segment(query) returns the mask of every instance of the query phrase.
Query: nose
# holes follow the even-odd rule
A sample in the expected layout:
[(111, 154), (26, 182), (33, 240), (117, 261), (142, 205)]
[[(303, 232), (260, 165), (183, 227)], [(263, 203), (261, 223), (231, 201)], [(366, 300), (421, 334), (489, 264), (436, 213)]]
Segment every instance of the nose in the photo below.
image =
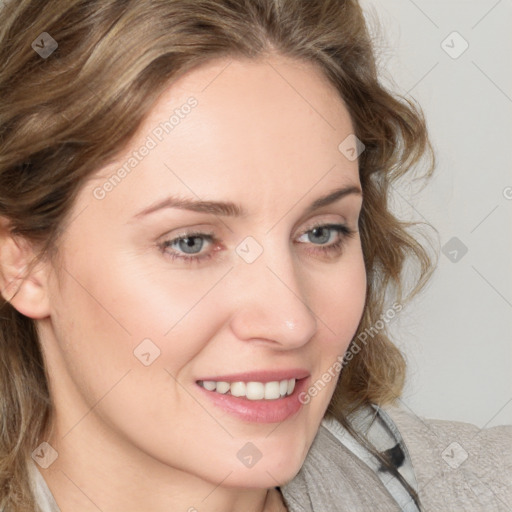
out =
[(278, 264), (275, 257), (271, 263), (264, 254), (251, 264), (240, 262), (233, 273), (234, 284), (235, 310), (231, 318), (231, 328), (239, 340), (258, 340), (271, 344), (273, 348), (286, 349), (298, 348), (310, 341), (317, 329), (317, 316), (307, 302), (306, 284), (296, 269), (291, 258), (280, 258)]

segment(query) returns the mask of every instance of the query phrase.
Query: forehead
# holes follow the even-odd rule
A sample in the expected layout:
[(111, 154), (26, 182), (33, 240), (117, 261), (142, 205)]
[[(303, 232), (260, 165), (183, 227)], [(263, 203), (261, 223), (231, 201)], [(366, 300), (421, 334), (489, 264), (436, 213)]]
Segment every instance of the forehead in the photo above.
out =
[(359, 184), (357, 162), (346, 158), (337, 147), (353, 132), (351, 119), (340, 95), (314, 64), (276, 56), (254, 60), (218, 59), (189, 72), (168, 87), (154, 105), (132, 141), (116, 162), (96, 173), (91, 186), (98, 187), (117, 174), (122, 175), (120, 180), (114, 179), (107, 196), (122, 208), (135, 202), (141, 205), (156, 194), (179, 193), (187, 197), (224, 199), (237, 194), (249, 209), (280, 200), (294, 201), (316, 187), (319, 194), (340, 185)]

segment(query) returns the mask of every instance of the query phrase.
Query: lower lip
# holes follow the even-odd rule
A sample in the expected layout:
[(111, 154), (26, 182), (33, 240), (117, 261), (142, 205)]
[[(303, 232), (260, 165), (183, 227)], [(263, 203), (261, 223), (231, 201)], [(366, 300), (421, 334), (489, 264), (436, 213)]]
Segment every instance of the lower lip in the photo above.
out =
[(273, 400), (250, 400), (244, 397), (235, 397), (229, 394), (223, 394), (207, 390), (198, 384), (199, 389), (217, 406), (227, 412), (245, 421), (256, 423), (273, 423), (285, 421), (299, 411), (303, 405), (299, 400), (299, 395), (302, 390), (305, 389), (308, 378), (304, 378), (297, 381), (293, 393), (288, 396)]

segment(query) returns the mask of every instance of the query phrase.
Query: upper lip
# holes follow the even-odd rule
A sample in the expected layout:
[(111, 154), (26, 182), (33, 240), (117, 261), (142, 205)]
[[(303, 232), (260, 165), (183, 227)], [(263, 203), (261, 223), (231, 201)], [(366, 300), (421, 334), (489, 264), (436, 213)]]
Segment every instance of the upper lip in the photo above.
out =
[(287, 379), (294, 379), (298, 380), (309, 376), (311, 374), (307, 370), (299, 368), (291, 368), (293, 369), (271, 370), (263, 370), (246, 372), (227, 375), (221, 375), (205, 377), (197, 380), (205, 381), (228, 382), (249, 382), (253, 381), (267, 383), (265, 382), (280, 381)]

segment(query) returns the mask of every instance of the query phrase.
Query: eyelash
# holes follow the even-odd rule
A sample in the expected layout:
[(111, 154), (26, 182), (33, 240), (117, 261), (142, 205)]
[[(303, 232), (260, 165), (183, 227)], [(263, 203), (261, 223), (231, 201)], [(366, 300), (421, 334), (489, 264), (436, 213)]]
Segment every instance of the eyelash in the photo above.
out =
[[(206, 240), (214, 244), (220, 241), (215, 237), (213, 232), (190, 232), (169, 240), (165, 240), (158, 244), (161, 251), (167, 254), (172, 261), (179, 260), (189, 264), (200, 263), (213, 257), (214, 253), (213, 250), (204, 254), (196, 256), (185, 256), (176, 252), (167, 252), (166, 249), (181, 240), (198, 237)], [(320, 245), (314, 252), (319, 252), (323, 255), (340, 254), (348, 238), (354, 236), (356, 232), (343, 224), (318, 224), (311, 227), (300, 235), (301, 236), (311, 232), (316, 229), (321, 228), (334, 230), (341, 236), (335, 243), (328, 245)]]

